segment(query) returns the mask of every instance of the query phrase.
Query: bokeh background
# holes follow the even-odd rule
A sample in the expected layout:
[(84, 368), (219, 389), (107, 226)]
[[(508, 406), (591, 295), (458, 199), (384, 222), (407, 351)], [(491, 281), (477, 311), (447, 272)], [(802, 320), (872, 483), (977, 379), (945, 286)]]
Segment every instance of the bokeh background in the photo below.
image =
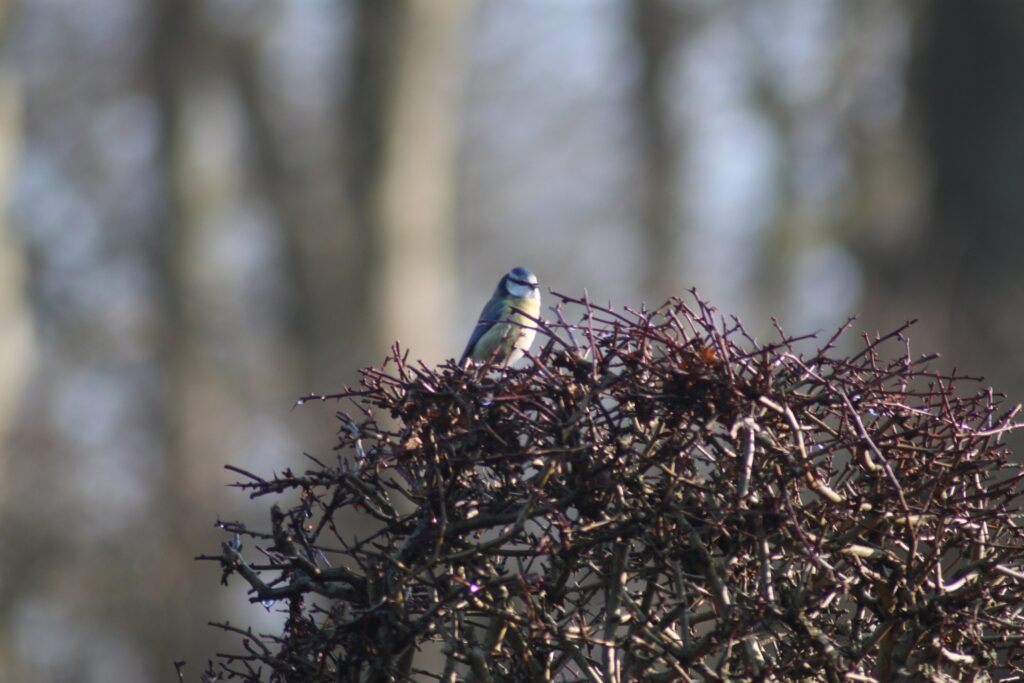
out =
[(275, 609), (249, 605), (241, 586), (220, 587), (218, 567), (192, 558), (218, 549), (217, 518), (266, 523), (266, 504), (232, 488), (227, 462), (258, 473), (303, 466), (303, 451), (329, 457), (335, 431), (331, 404), (292, 405), (301, 394), (336, 390), (398, 341), (431, 364), (458, 354), (497, 278), (513, 265), (530, 266), (545, 286), (620, 306), (656, 303), (692, 287), (765, 339), (775, 316), (788, 332), (830, 331), (857, 312), (856, 330), (875, 334), (915, 317), (912, 352), (941, 351), (940, 366), (980, 374), (1016, 402), (1024, 393), (1024, 2), (1006, 0), (0, 0), (0, 681), (176, 681), (173, 661), (184, 660), (190, 681), (226, 642), (210, 619), (274, 628)]

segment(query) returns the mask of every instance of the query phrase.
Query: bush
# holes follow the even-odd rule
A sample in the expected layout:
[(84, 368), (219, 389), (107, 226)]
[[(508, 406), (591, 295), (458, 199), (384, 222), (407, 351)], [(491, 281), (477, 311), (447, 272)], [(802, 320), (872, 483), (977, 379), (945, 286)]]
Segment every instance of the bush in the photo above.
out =
[[(285, 601), (288, 619), (281, 634), (263, 634), (220, 623), (243, 636), (243, 647), (218, 661), (219, 673), (254, 681), (597, 681), (969, 679), (981, 670), (996, 679), (1021, 673), (1024, 601), (1018, 467), (1000, 441), (1017, 424), (998, 396), (971, 379), (929, 370), (930, 357), (913, 358), (903, 329), (865, 343), (846, 358), (835, 351), (842, 329), (812, 352), (815, 342), (779, 334), (780, 342), (758, 345), (735, 319), (724, 319), (694, 295), (656, 310), (619, 312), (562, 296), (555, 323), (544, 323), (528, 368), (507, 370), (414, 364), (396, 346), (383, 367), (363, 370), (361, 385), (321, 399), (342, 401), (337, 455), (300, 474), (289, 471), (267, 480), (246, 472), (240, 485), (256, 496), (301, 493), (298, 504), (272, 507), (270, 529), (260, 533), (233, 522), (219, 556), (225, 582), (236, 575), (250, 586), (252, 601)], [(444, 663), (428, 672), (414, 654), (427, 642), (439, 643)], [(348, 511), (374, 525), (360, 539), (342, 525)], [(262, 545), (261, 566), (243, 551), (246, 540)]]

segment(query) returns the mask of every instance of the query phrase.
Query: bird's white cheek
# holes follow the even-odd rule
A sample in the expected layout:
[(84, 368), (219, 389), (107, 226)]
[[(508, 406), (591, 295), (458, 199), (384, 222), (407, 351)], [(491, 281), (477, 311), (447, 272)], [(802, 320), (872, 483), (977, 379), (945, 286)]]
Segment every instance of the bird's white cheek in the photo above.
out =
[(513, 297), (522, 299), (523, 298), (531, 299), (539, 297), (539, 291), (536, 289), (527, 285), (523, 285), (512, 282), (509, 282), (507, 286), (507, 292)]

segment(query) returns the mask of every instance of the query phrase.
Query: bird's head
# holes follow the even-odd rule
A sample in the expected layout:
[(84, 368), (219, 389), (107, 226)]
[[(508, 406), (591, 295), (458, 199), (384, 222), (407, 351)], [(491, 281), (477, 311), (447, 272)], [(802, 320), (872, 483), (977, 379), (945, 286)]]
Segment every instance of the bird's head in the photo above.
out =
[(503, 278), (499, 288), (504, 290), (504, 293), (510, 296), (518, 298), (525, 298), (539, 295), (539, 286), (537, 277), (530, 271), (521, 267), (516, 267), (507, 273)]

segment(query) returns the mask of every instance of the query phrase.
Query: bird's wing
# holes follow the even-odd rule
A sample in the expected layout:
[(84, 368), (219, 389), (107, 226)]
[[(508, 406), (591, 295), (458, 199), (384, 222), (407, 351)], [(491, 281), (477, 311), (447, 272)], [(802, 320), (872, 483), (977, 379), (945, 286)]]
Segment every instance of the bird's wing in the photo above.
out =
[(483, 309), (478, 319), (478, 323), (474, 329), (462, 355), (460, 359), (460, 363), (470, 356), (474, 347), (480, 339), (496, 322), (502, 318), (505, 311), (505, 304), (500, 298), (492, 298)]

